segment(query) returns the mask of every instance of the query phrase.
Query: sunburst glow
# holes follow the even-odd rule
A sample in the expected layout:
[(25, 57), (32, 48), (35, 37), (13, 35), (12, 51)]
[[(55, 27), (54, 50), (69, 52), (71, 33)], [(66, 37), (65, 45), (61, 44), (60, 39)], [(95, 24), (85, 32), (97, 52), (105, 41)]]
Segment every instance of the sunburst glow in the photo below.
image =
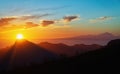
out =
[(17, 34), (16, 37), (16, 39), (23, 39), (24, 38), (23, 34)]

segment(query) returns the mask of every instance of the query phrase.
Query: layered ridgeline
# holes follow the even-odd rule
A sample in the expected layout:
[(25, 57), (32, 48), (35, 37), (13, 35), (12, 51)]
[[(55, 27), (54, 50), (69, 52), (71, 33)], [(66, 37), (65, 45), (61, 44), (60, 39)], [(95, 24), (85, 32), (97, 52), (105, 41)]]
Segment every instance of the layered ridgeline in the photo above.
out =
[[(60, 49), (58, 48), (61, 48), (62, 52), (65, 50), (66, 52), (70, 49), (65, 49), (62, 50), (62, 48), (70, 48), (74, 47), (67, 46), (63, 44), (50, 44), (49, 43), (45, 45), (45, 44), (45, 43), (42, 45), (41, 43), (41, 46), (36, 45), (28, 41), (24, 40), (20, 41), (16, 41), (16, 43), (9, 49), (0, 50), (0, 68), (1, 70), (17, 66), (22, 66), (22, 68), (18, 69), (20, 68), (16, 69), (16, 68), (12, 70), (12, 72), (17, 74), (22, 72), (23, 73), (31, 73), (33, 74), (37, 72), (40, 73), (49, 73), (54, 72), (69, 73), (81, 73), (82, 69), (87, 70), (91, 69), (94, 70), (96, 69), (100, 71), (98, 72), (102, 72), (104, 70), (109, 72), (116, 68), (116, 71), (118, 66), (119, 68), (119, 62), (120, 50), (119, 52), (120, 46), (120, 39), (115, 39), (117, 40), (112, 40), (105, 46), (101, 47), (97, 49), (93, 49), (92, 51), (88, 51), (77, 55), (76, 56), (72, 56), (68, 58), (61, 58), (54, 61), (48, 62), (41, 64), (38, 62), (43, 62), (49, 59), (54, 59), (58, 58), (58, 56), (54, 54), (58, 51), (59, 53)], [(54, 50), (57, 49), (54, 53), (52, 49), (54, 45)], [(45, 49), (45, 46), (47, 47), (49, 45), (49, 46), (50, 51), (48, 48)], [(80, 45), (74, 45), (78, 47)], [(112, 70), (106, 70), (107, 68)], [(43, 46), (43, 45), (44, 45), (44, 49)], [(73, 50), (71, 49), (69, 50)], [(27, 68), (26, 66), (27, 64)], [(51, 45), (51, 48), (50, 46)], [(32, 64), (33, 63), (35, 64)], [(99, 69), (100, 68), (102, 69)]]
[(25, 66), (29, 65), (28, 66), (33, 63), (42, 63), (42, 62), (58, 58), (58, 56), (49, 51), (48, 51), (41, 47), (33, 43), (23, 39), (24, 40), (17, 40), (13, 46), (12, 47), (1, 50), (0, 51), (0, 68), (5, 68), (5, 69), (7, 68), (11, 68), (17, 66)]
[(69, 57), (84, 53), (89, 51), (96, 50), (103, 47), (103, 46), (95, 44), (89, 45), (81, 44), (77, 44), (70, 46), (66, 45), (62, 43), (55, 44), (46, 42), (40, 42), (42, 43), (38, 44), (39, 46), (44, 48), (48, 51), (52, 52), (58, 55)]
[[(54, 73), (58, 73), (58, 72), (62, 74), (70, 73), (74, 74), (78, 74), (79, 72), (79, 74), (83, 72), (86, 73), (90, 72), (94, 73), (98, 73), (98, 72), (102, 74), (106, 74), (111, 73), (119, 74), (120, 73), (119, 70), (119, 66), (120, 60), (119, 62), (120, 58), (119, 60), (120, 53), (119, 55), (120, 51), (119, 52), (120, 47), (120, 39), (118, 39), (110, 41), (107, 45), (103, 47), (98, 50), (95, 50), (87, 52), (83, 54), (78, 55), (73, 57), (60, 59), (55, 61), (49, 62), (42, 64), (34, 64), (31, 66), (25, 67), (25, 66), (21, 68), (15, 69), (11, 71), (5, 72), (0, 72), (2, 73), (6, 73), (10, 74), (8, 73), (21, 74), (31, 74), (40, 73), (45, 74)], [(19, 47), (22, 48), (24, 47)]]
[(68, 40), (110, 40), (108, 41), (115, 39), (119, 39), (120, 37), (119, 35), (115, 35), (111, 33), (107, 32), (104, 32), (106, 33), (102, 33), (97, 35), (90, 35), (92, 34), (88, 35), (82, 35), (74, 37), (68, 38), (58, 38), (60, 39), (63, 40), (61, 39)]
[[(57, 42), (62, 43), (69, 45), (80, 44), (82, 43), (83, 44), (89, 45), (94, 44), (103, 45), (103, 46), (107, 45), (108, 42), (115, 39), (120, 39), (120, 35), (115, 35), (111, 33), (106, 32), (104, 33), (94, 35), (96, 34), (91, 35), (93, 34), (85, 35), (80, 35), (72, 37), (62, 38), (53, 39), (49, 41), (48, 39), (48, 42), (55, 43), (59, 43)], [(46, 41), (47, 41), (47, 40), (46, 39)]]

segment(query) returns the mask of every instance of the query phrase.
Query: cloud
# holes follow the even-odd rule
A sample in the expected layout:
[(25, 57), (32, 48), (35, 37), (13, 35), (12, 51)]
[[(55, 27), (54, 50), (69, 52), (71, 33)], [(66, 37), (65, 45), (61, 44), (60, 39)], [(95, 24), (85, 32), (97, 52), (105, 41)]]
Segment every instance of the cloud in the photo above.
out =
[(49, 20), (42, 20), (41, 23), (41, 25), (45, 27), (55, 23), (55, 21)]
[(17, 18), (11, 17), (12, 18), (6, 17), (8, 18), (0, 18), (0, 26), (4, 26), (9, 25), (11, 21), (15, 20)]
[(88, 20), (92, 23), (95, 23), (104, 21), (111, 20), (113, 18), (109, 16), (102, 16), (104, 17), (100, 17), (95, 19)]
[[(0, 18), (0, 29), (8, 30), (23, 29), (27, 29), (40, 26), (40, 25), (44, 27), (46, 27), (53, 24), (58, 23), (60, 24), (63, 23), (63, 19), (65, 22), (70, 22), (79, 18), (78, 16), (66, 16), (62, 18), (62, 22), (61, 20), (43, 20), (39, 23), (37, 24), (33, 22), (35, 20), (39, 20), (39, 18), (51, 15), (52, 14), (44, 14), (40, 15), (33, 15), (19, 16), (12, 16), (8, 17)], [(34, 20), (30, 22), (28, 22), (32, 19), (34, 19)]]
[(63, 18), (64, 22), (70, 22), (74, 20), (80, 18), (77, 16), (66, 16), (64, 17)]
[(25, 23), (21, 25), (21, 24), (14, 25), (4, 26), (1, 28), (0, 29), (0, 30), (9, 31), (15, 30), (26, 29), (30, 29), (31, 28), (41, 26), (38, 24), (36, 24), (32, 22), (25, 22)]
[(25, 24), (25, 28), (30, 28), (39, 26), (39, 24), (36, 24), (32, 22), (26, 22)]
[(40, 15), (32, 15), (22, 16), (17, 19), (24, 20), (35, 19), (39, 19), (39, 18), (51, 15), (53, 14), (44, 14)]
[(65, 8), (70, 7), (69, 5), (65, 5), (63, 6), (52, 7), (48, 7), (44, 8), (46, 7), (42, 8), (38, 8), (30, 10), (26, 11), (28, 12), (32, 12), (41, 11), (53, 10), (57, 10)]
[(11, 22), (12, 21), (19, 20), (23, 21), (33, 19), (39, 19), (39, 18), (51, 15), (53, 14), (43, 14), (41, 15), (32, 15), (20, 16), (11, 16), (0, 18), (0, 24), (1, 28), (3, 26), (9, 25)]

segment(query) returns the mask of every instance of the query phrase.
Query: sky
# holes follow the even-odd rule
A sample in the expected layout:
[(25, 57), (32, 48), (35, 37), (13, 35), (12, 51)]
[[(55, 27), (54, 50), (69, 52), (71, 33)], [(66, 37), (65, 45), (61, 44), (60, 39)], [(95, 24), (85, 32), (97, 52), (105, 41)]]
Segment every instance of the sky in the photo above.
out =
[(0, 39), (14, 39), (16, 34), (21, 33), (28, 39), (36, 39), (41, 38), (45, 39), (54, 38), (60, 38), (77, 36), (81, 35), (96, 34), (107, 32), (108, 32), (112, 33), (116, 35), (120, 35), (120, 0), (0, 0)]

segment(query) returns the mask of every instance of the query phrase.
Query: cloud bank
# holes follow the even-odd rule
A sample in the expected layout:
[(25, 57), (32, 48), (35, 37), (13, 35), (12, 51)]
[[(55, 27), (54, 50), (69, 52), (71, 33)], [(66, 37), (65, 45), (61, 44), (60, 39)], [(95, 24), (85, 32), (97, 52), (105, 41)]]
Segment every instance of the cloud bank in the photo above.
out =
[(12, 16), (8, 17), (0, 18), (0, 26), (4, 26), (8, 25), (13, 21), (17, 20), (21, 20), (22, 22), (27, 20), (34, 19), (39, 19), (39, 18), (51, 15), (53, 14), (43, 14), (41, 15), (32, 15), (20, 16)]
[[(48, 20), (44, 19), (46, 20), (39, 19), (39, 18), (51, 15), (53, 14), (43, 14), (41, 15), (33, 15), (19, 16), (12, 16), (8, 17), (0, 18), (0, 29), (9, 30), (23, 29), (27, 29), (40, 26), (46, 27), (53, 24), (56, 25), (58, 25), (55, 23), (64, 24), (63, 21), (66, 22), (72, 22), (72, 21), (77, 19), (80, 17), (76, 16), (65, 16), (62, 18), (62, 22), (60, 18), (60, 20)], [(41, 20), (43, 20), (38, 23), (33, 23), (38, 21)], [(17, 21), (17, 25), (16, 23)], [(21, 23), (18, 23), (19, 22)]]

